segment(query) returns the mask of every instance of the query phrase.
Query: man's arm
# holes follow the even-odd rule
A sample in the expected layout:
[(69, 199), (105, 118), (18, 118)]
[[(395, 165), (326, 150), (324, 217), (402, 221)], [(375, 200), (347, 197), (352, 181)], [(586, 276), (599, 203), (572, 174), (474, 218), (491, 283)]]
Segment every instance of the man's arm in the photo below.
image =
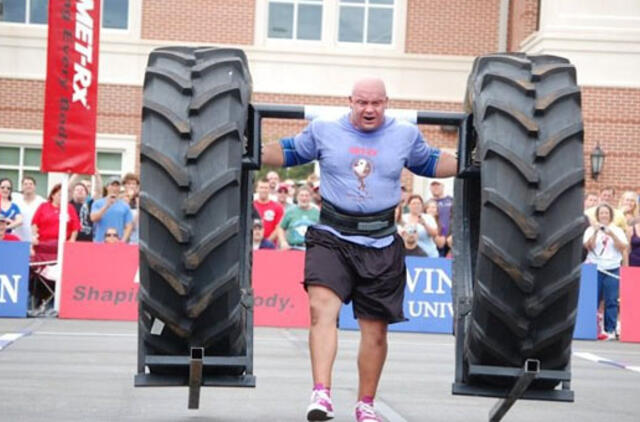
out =
[(133, 227), (133, 223), (131, 222), (130, 222), (125, 225), (123, 233), (122, 242), (127, 243), (129, 242), (130, 236), (132, 232)]
[(440, 178), (452, 177), (457, 175), (458, 160), (455, 156), (447, 152), (442, 151), (436, 167), (435, 173), (435, 177)]
[(279, 142), (276, 141), (262, 146), (262, 155), (261, 160), (263, 165), (282, 167), (284, 163), (283, 154), (282, 148)]

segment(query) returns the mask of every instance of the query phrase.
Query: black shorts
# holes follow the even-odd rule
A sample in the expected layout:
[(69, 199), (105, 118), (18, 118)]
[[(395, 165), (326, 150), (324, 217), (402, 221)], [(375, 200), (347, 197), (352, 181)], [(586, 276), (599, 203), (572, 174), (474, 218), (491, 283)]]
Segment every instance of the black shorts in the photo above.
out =
[(305, 289), (310, 285), (319, 285), (332, 289), (345, 304), (353, 300), (353, 312), (355, 318), (383, 320), (392, 323), (406, 321), (403, 314), (403, 304), (406, 279), (405, 254), (403, 241), (398, 234), (394, 234), (394, 240), (389, 246), (382, 248), (366, 247), (340, 239), (328, 231), (309, 227), (306, 233), (305, 277), (304, 282)]

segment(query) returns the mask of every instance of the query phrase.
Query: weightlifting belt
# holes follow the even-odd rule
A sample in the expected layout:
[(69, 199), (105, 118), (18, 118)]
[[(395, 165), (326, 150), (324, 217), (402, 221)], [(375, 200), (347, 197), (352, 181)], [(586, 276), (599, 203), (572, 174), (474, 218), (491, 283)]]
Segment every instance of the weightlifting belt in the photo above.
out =
[(320, 214), (320, 223), (331, 227), (344, 235), (357, 235), (380, 238), (390, 235), (396, 232), (395, 219), (395, 207), (384, 210), (374, 214), (353, 214), (338, 208), (323, 198)]

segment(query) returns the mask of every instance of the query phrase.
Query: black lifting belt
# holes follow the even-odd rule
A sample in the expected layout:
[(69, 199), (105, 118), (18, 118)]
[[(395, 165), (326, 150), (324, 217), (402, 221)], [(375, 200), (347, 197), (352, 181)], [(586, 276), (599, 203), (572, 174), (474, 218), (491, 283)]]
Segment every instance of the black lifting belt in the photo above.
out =
[(323, 198), (320, 214), (320, 223), (331, 227), (345, 235), (359, 235), (377, 238), (381, 238), (392, 234), (397, 231), (395, 224), (395, 207), (384, 210), (374, 214), (353, 214), (338, 208)]

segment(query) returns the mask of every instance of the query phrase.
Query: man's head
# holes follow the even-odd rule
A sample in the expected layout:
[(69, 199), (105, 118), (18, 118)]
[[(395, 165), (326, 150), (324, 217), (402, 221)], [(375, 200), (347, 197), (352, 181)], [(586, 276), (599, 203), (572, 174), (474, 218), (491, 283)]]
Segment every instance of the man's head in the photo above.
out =
[(404, 243), (406, 247), (411, 249), (414, 248), (418, 241), (418, 233), (417, 228), (414, 224), (410, 224), (405, 227), (403, 234)]
[(24, 176), (22, 180), (21, 186), (23, 195), (29, 196), (30, 195), (34, 193), (35, 193), (36, 187), (36, 179), (30, 176)]
[(303, 186), (298, 189), (296, 200), (297, 198), (297, 203), (300, 208), (305, 209), (309, 209), (311, 205), (312, 197), (312, 192), (307, 186)]
[(277, 190), (277, 196), (278, 200), (281, 204), (285, 204), (287, 202), (289, 195), (288, 196), (289, 191), (289, 187), (285, 184), (279, 184)]
[(121, 183), (125, 186), (124, 187), (127, 192), (131, 191), (136, 194), (137, 194), (139, 190), (140, 182), (138, 176), (132, 173), (127, 173), (124, 177)]
[(444, 191), (444, 187), (440, 181), (436, 180), (432, 180), (430, 184), (430, 190), (432, 197), (436, 198), (437, 199), (443, 197)]
[(388, 99), (384, 83), (381, 79), (369, 77), (355, 81), (349, 101), (351, 110), (350, 119), (353, 126), (362, 131), (373, 131), (380, 127), (384, 121), (384, 113), (388, 103)]
[(601, 190), (600, 194), (599, 201), (600, 204), (605, 203), (611, 205), (613, 202), (615, 192), (613, 187), (605, 187)]
[(270, 189), (270, 185), (269, 181), (265, 178), (258, 180), (256, 187), (256, 191), (258, 195), (258, 200), (261, 202), (267, 202), (269, 199)]
[(264, 236), (264, 228), (261, 219), (254, 219), (253, 224), (253, 242), (257, 243), (261, 242)]
[(106, 230), (105, 235), (104, 242), (107, 243), (118, 243), (120, 239), (119, 238), (118, 232), (116, 228), (111, 227)]
[(280, 182), (280, 178), (278, 173), (275, 171), (269, 171), (266, 176), (266, 180), (267, 179), (269, 183), (269, 187), (272, 192), (275, 192), (278, 187)]
[(111, 196), (115, 196), (116, 198), (119, 196), (121, 187), (121, 183), (119, 178), (114, 176), (108, 179), (107, 186), (106, 185), (108, 195)]
[(84, 183), (80, 182), (78, 182), (74, 185), (73, 189), (72, 194), (73, 203), (74, 202), (78, 204), (82, 204), (85, 202), (89, 192), (88, 191)]
[(584, 208), (585, 210), (593, 207), (597, 205), (598, 203), (598, 197), (599, 196), (594, 193), (586, 193), (584, 203)]

